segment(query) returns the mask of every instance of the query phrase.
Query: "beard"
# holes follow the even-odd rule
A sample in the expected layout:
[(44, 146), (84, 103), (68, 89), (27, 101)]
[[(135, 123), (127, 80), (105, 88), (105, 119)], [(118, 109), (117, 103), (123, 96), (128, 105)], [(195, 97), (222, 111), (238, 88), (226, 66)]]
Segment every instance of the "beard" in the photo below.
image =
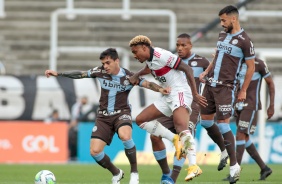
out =
[(225, 32), (227, 33), (231, 33), (231, 32), (233, 29), (233, 25), (231, 23), (230, 25), (224, 28)]

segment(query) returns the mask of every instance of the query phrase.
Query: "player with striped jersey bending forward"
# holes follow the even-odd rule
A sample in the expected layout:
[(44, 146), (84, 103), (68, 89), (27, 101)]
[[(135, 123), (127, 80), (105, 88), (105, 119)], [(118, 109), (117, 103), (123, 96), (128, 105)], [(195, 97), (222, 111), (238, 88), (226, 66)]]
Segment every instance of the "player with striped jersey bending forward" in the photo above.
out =
[[(187, 66), (189, 65), (193, 70), (193, 73), (196, 84), (197, 91), (200, 93), (202, 84), (199, 80), (199, 75), (209, 66), (209, 61), (204, 57), (192, 52), (192, 46), (191, 39), (190, 35), (186, 34), (187, 33), (182, 33), (177, 37), (176, 48), (178, 55)], [(175, 155), (173, 161), (173, 167), (171, 171), (168, 165), (166, 154), (166, 148), (163, 142), (161, 137), (158, 137), (151, 135), (152, 149), (153, 149), (155, 158), (160, 166), (163, 173), (161, 181), (163, 183), (167, 183), (172, 180), (175, 183), (186, 159), (183, 157), (178, 161)], [(189, 151), (187, 157), (189, 162), (189, 166), (187, 169), (187, 176), (185, 177), (185, 181), (189, 181), (198, 176), (201, 175), (202, 171), (196, 163), (196, 156), (195, 152), (189, 153)], [(200, 108), (194, 99), (191, 104), (192, 112), (190, 115), (190, 120), (187, 124), (188, 130), (189, 128), (194, 138), (195, 136), (196, 127), (199, 121), (199, 114)], [(157, 119), (161, 124), (176, 134), (176, 132), (173, 121), (173, 116), (169, 117), (162, 117)], [(195, 143), (195, 150), (197, 145)]]
[(176, 156), (179, 161), (183, 155), (192, 154), (196, 154), (194, 139), (191, 132), (188, 128), (188, 124), (192, 110), (191, 105), (193, 98), (200, 105), (206, 106), (206, 99), (198, 93), (196, 87), (192, 69), (181, 60), (182, 59), (170, 52), (161, 48), (153, 47), (151, 41), (148, 37), (141, 35), (135, 37), (130, 41), (129, 45), (134, 56), (140, 63), (146, 63), (146, 66), (132, 77), (130, 79), (132, 83), (136, 83), (139, 76), (151, 73), (160, 83), (162, 87), (170, 87), (171, 91), (169, 95), (164, 95), (146, 108), (136, 117), (136, 123), (142, 128), (148, 130), (152, 129), (157, 132), (161, 132), (157, 136), (161, 135), (162, 129), (159, 122), (154, 120), (155, 126), (150, 126), (151, 121), (164, 116), (170, 117), (173, 114), (173, 121), (176, 132), (179, 134), (179, 141), (183, 147), (180, 153), (176, 149)]

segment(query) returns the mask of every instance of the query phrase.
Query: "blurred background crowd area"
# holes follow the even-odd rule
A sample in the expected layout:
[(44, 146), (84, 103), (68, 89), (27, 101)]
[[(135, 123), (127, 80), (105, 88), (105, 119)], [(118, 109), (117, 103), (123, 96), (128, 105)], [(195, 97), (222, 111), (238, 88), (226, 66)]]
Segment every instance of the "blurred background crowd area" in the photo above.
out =
[[(105, 0), (76, 0), (72, 1), (64, 0), (0, 0), (4, 2), (2, 17), (0, 19), (0, 63), (2, 68), (1, 72), (10, 75), (43, 75), (45, 69), (52, 67), (60, 71), (72, 70), (76, 69), (81, 70), (86, 70), (100, 64), (99, 57), (100, 49), (110, 47), (121, 48), (120, 57), (127, 53), (130, 61), (126, 66), (132, 71), (136, 71), (142, 67), (132, 56), (128, 44), (131, 38), (140, 34), (148, 36), (152, 41), (154, 46), (161, 47), (168, 50), (175, 51), (173, 40), (170, 36), (185, 33), (193, 35), (194, 48), (215, 48), (219, 32), (223, 28), (214, 21), (218, 21), (218, 11), (228, 4), (237, 4), (245, 1), (235, 0), (163, 0), (159, 1), (143, 0)], [(282, 8), (282, 0), (246, 0), (244, 8), (240, 11), (257, 11), (261, 12), (261, 16), (241, 16), (241, 25), (247, 32), (253, 41), (256, 48), (268, 50), (278, 49), (282, 48), (281, 16)], [(112, 9), (121, 10), (126, 8), (130, 10), (139, 10), (155, 12), (159, 10), (168, 10), (176, 15), (176, 30), (171, 33), (170, 20), (169, 16), (135, 15), (130, 16), (122, 15), (111, 15), (105, 12), (113, 12)], [(76, 10), (81, 9), (94, 12), (104, 11), (105, 15), (80, 14), (75, 16), (74, 14), (58, 14), (57, 29), (58, 43), (51, 43), (51, 15), (59, 9), (69, 9)], [(281, 73), (282, 66), (280, 63), (282, 57), (268, 57), (267, 62), (270, 69), (273, 74), (277, 74)], [(55, 55), (56, 64), (50, 64), (50, 49), (52, 44), (58, 47), (72, 47), (81, 48), (76, 50), (64, 52), (64, 48), (59, 51), (54, 49)], [(201, 55), (211, 58), (211, 54), (204, 51)], [(57, 28), (55, 25), (53, 29)]]

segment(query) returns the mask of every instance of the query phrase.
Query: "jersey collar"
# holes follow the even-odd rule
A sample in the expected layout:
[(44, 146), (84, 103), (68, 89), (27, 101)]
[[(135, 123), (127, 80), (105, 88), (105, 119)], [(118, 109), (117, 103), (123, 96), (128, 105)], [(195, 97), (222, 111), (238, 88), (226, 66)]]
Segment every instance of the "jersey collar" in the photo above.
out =
[(149, 57), (148, 61), (152, 61), (154, 52), (154, 48), (152, 47), (150, 47), (150, 59)]

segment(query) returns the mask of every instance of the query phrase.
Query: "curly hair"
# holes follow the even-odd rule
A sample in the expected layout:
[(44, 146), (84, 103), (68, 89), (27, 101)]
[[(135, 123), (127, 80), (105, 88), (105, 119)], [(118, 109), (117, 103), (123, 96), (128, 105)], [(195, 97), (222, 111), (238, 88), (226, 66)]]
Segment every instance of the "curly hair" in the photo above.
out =
[(130, 47), (138, 45), (142, 45), (151, 46), (152, 44), (150, 39), (146, 36), (142, 35), (137, 35), (139, 36), (135, 36), (129, 43), (129, 45)]

